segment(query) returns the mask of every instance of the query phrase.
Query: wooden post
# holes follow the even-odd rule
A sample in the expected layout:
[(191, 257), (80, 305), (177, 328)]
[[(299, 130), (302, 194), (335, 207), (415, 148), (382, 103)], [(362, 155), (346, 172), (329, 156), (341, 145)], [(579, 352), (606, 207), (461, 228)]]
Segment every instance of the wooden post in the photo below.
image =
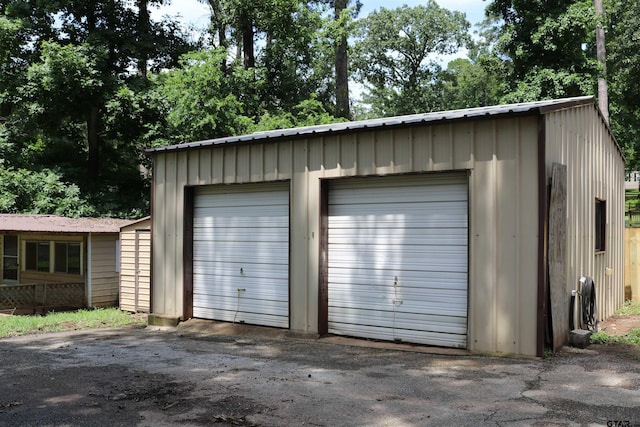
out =
[(569, 321), (570, 291), (567, 281), (566, 273), (567, 259), (567, 201), (566, 189), (567, 169), (566, 165), (554, 163), (552, 167), (552, 174), (551, 193), (549, 207), (549, 247), (548, 251), (549, 273), (549, 282), (551, 302), (551, 315), (553, 339), (553, 350), (556, 351), (568, 343), (569, 335)]

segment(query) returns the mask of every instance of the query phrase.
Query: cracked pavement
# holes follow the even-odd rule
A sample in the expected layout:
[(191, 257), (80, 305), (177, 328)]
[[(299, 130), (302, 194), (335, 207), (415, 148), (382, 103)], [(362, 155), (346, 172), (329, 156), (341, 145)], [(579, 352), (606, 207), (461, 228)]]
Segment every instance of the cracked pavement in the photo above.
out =
[(613, 425), (640, 427), (640, 363), (638, 359), (595, 344), (585, 350), (567, 349), (545, 360), (469, 355), (424, 353), (428, 349), (400, 345), (364, 346), (361, 340), (300, 339), (260, 328), (228, 329), (222, 334), (205, 330), (210, 323), (195, 322), (197, 329), (190, 329), (189, 322), (177, 329), (135, 328), (76, 331), (0, 339), (0, 425), (9, 426), (194, 426), (213, 425), (281, 426), (300, 425), (323, 426), (418, 426), (435, 425), (490, 426), (558, 426)]

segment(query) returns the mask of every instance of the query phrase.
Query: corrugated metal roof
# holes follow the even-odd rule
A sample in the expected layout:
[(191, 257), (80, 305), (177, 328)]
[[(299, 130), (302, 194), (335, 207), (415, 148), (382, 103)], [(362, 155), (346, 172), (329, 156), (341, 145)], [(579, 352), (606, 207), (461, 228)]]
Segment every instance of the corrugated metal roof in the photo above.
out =
[(219, 138), (156, 148), (147, 150), (149, 153), (180, 150), (217, 145), (248, 142), (269, 139), (283, 139), (349, 131), (413, 125), (425, 123), (487, 117), (515, 114), (523, 114), (535, 112), (542, 114), (548, 112), (576, 106), (594, 103), (594, 98), (590, 96), (579, 97), (511, 104), (446, 111), (367, 120), (285, 129), (258, 132), (245, 135)]
[(26, 232), (71, 233), (118, 233), (120, 228), (133, 222), (132, 220), (128, 220), (109, 218), (69, 218), (53, 215), (21, 214), (0, 214), (0, 232)]

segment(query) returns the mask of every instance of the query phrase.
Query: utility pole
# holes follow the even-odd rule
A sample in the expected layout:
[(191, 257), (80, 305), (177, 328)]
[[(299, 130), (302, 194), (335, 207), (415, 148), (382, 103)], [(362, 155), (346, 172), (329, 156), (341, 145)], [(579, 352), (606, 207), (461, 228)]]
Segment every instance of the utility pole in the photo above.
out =
[(608, 88), (606, 64), (605, 32), (602, 23), (604, 17), (603, 4), (603, 0), (594, 0), (594, 5), (597, 19), (596, 34), (596, 38), (597, 60), (601, 67), (601, 71), (598, 77), (598, 100), (600, 109), (607, 123), (609, 123), (608, 94)]

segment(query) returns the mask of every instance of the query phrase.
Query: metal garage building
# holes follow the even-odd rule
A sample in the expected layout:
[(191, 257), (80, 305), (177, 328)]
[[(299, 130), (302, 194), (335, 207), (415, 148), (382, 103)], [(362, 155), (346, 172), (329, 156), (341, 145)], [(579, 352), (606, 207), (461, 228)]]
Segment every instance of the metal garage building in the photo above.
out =
[[(153, 313), (184, 319), (193, 317), (287, 328), (296, 333), (332, 334), (497, 352), (542, 356), (546, 330), (553, 306), (568, 312), (569, 295), (579, 277), (587, 274), (596, 280), (601, 318), (611, 315), (623, 300), (624, 159), (591, 96), (272, 131), (153, 149)], [(561, 234), (561, 262), (554, 242), (552, 271), (564, 275), (559, 285), (547, 279), (550, 265), (548, 235), (551, 176), (556, 163), (565, 171)]]

